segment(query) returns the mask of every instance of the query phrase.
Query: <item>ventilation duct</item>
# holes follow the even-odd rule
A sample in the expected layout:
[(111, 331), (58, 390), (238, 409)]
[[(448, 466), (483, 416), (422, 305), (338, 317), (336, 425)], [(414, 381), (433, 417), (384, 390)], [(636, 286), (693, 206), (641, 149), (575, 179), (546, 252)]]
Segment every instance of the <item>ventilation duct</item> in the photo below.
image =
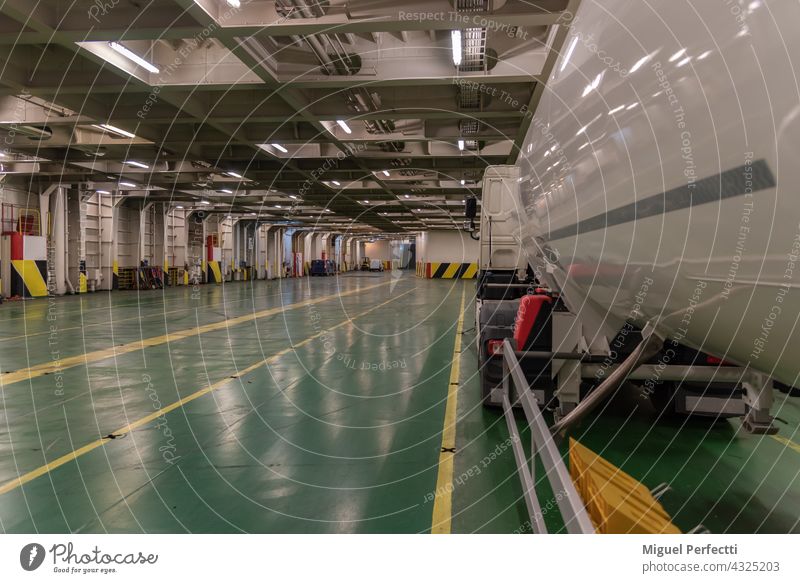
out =
[[(338, 75), (349, 76), (357, 74), (361, 68), (361, 57), (356, 54), (348, 53), (339, 34), (319, 34), (317, 35), (305, 36), (292, 35), (291, 37), (294, 42), (307, 45), (320, 63), (323, 73), (330, 75)], [(277, 12), (288, 19), (312, 19), (324, 16), (329, 6), (329, 2), (303, 2), (296, 0), (276, 0), (275, 4)]]
[(478, 120), (474, 119), (463, 119), (458, 122), (459, 132), (461, 136), (466, 136), (477, 135), (484, 125)]

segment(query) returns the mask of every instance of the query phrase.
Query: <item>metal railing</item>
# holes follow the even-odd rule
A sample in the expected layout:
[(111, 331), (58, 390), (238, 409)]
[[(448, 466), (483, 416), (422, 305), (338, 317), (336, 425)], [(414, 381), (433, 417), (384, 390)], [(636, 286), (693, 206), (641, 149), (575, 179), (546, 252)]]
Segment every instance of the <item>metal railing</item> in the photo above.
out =
[(40, 210), (28, 207), (3, 202), (0, 206), (0, 230), (3, 234), (18, 233), (25, 235), (37, 236), (41, 235), (41, 231)]
[[(595, 529), (582, 500), (573, 483), (567, 468), (542, 414), (535, 396), (520, 366), (510, 339), (505, 339), (503, 343), (503, 364), (502, 403), (504, 415), (510, 435), (512, 447), (532, 530), (537, 534), (547, 533), (544, 517), (535, 489), (536, 481), (535, 467), (537, 456), (541, 461), (545, 471), (545, 476), (551, 487), (567, 532), (574, 534), (594, 533)], [(517, 404), (521, 405), (530, 429), (531, 439), (531, 453), (529, 459), (522, 445), (513, 408)]]

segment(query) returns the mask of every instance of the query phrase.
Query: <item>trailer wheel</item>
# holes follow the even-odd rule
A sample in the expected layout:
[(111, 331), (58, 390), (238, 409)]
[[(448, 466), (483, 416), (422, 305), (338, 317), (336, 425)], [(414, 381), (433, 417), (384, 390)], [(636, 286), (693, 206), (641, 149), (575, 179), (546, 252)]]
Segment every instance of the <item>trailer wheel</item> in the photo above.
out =
[(481, 391), (482, 403), (484, 407), (488, 407), (495, 408), (500, 406), (500, 404), (492, 402), (490, 398), (490, 386), (486, 383), (485, 379), (481, 379)]
[(795, 387), (787, 385), (778, 381), (774, 381), (774, 385), (779, 391), (792, 397), (800, 397), (800, 388)]
[(496, 408), (501, 407), (501, 403), (493, 402), (490, 398), (491, 390), (496, 387), (495, 383), (489, 378), (489, 371), (487, 370), (489, 358), (486, 353), (486, 349), (479, 346), (478, 348), (479, 364), (479, 374), (481, 390), (481, 397), (483, 406), (486, 407)]
[(649, 393), (649, 397), (650, 401), (657, 413), (671, 417), (678, 415), (675, 404), (675, 399), (677, 391), (677, 383), (670, 381), (666, 381), (655, 384)]

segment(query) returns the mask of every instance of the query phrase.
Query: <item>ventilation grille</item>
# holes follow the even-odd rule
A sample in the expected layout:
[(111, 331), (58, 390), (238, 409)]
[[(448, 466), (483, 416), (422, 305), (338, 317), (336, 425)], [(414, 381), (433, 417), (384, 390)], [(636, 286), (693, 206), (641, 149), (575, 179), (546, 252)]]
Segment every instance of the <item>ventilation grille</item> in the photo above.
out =
[(462, 31), (462, 60), (457, 69), (461, 72), (466, 72), (481, 71), (485, 70), (486, 60), (486, 41), (487, 31), (483, 28), (469, 28)]
[(460, 12), (487, 12), (490, 8), (491, 0), (456, 0), (455, 5), (456, 10)]

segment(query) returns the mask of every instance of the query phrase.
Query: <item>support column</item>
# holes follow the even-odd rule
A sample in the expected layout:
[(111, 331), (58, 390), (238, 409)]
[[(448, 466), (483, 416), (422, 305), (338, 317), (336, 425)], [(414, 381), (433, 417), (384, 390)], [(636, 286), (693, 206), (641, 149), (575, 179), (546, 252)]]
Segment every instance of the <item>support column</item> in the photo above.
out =
[(115, 191), (110, 195), (98, 195), (98, 201), (99, 255), (99, 280), (96, 285), (98, 290), (110, 290), (115, 289), (115, 273), (118, 273), (117, 258), (118, 220), (118, 211), (115, 196), (119, 193)]
[(147, 203), (140, 209), (139, 216), (138, 248), (139, 248), (137, 260), (137, 267), (139, 267), (144, 260), (147, 259), (146, 246), (146, 231), (147, 213), (154, 203)]
[(110, 288), (116, 291), (119, 287), (119, 258), (120, 228), (120, 206), (124, 200), (121, 195), (114, 199), (112, 204), (110, 225), (111, 229), (110, 259), (111, 267)]
[(232, 221), (231, 229), (232, 235), (232, 247), (231, 264), (232, 280), (236, 281), (243, 279), (240, 267), (243, 255), (242, 254), (243, 225), (241, 221)]
[(50, 196), (49, 206), (52, 219), (52, 230), (48, 255), (48, 288), (51, 294), (62, 295), (67, 292), (66, 277), (66, 253), (67, 249), (66, 232), (66, 190), (62, 187), (58, 187)]
[(76, 293), (85, 293), (87, 289), (87, 278), (85, 262), (85, 204), (81, 198), (80, 190), (71, 190), (68, 195), (67, 203), (68, 211), (67, 230), (68, 244), (67, 285), (72, 285)]
[(201, 276), (203, 284), (208, 282), (207, 271), (207, 258), (206, 243), (209, 233), (208, 222), (210, 217), (207, 216), (202, 219), (202, 232), (201, 255)]
[(152, 234), (152, 247), (151, 251), (152, 255), (150, 263), (150, 267), (161, 267), (166, 275), (169, 267), (167, 236), (167, 226), (166, 205), (158, 204), (153, 205), (151, 232)]

